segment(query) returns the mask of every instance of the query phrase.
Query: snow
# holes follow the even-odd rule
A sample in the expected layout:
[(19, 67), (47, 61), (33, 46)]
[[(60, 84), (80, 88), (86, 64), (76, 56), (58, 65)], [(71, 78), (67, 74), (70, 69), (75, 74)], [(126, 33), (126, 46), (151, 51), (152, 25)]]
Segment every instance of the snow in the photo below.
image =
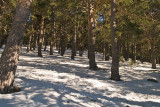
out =
[(48, 55), (49, 51), (43, 52), (43, 58), (37, 57), (37, 51), (26, 53), (26, 47), (23, 47), (18, 67), (15, 80), (15, 84), (21, 88), (20, 92), (10, 94), (0, 95), (0, 106), (3, 107), (57, 107), (128, 107), (160, 107), (160, 83), (155, 83), (146, 80), (149, 79), (155, 79), (160, 82), (160, 70), (159, 72), (160, 65), (156, 65), (158, 69), (151, 69), (151, 64), (146, 62), (142, 64), (139, 62), (131, 66), (130, 61), (124, 62), (125, 63), (120, 62), (120, 73), (122, 81), (113, 81), (109, 79), (110, 77), (111, 60), (109, 61), (103, 61), (101, 53), (96, 53), (96, 61), (100, 70), (94, 71), (88, 69), (88, 64), (87, 53), (82, 57), (76, 56), (74, 61), (70, 59), (70, 52), (68, 49), (64, 56), (60, 56), (56, 50), (53, 56)]

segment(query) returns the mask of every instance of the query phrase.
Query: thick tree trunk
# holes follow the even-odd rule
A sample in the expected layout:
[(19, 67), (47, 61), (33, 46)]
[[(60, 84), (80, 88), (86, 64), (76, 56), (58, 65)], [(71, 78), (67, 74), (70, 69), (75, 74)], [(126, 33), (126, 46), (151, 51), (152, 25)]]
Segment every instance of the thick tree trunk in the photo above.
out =
[(31, 1), (29, 0), (19, 0), (19, 2), (17, 6), (15, 15), (11, 29), (11, 31), (7, 40), (6, 46), (0, 60), (0, 93), (8, 93), (10, 90), (10, 88), (13, 84), (15, 76), (19, 56), (22, 45), (24, 35), (26, 31), (26, 23), (30, 13), (29, 9)]
[(76, 55), (76, 44), (77, 40), (76, 42), (77, 38), (77, 26), (75, 24), (74, 33), (74, 34), (72, 38), (72, 48), (71, 59), (73, 59), (73, 61)]
[(39, 37), (38, 46), (38, 55), (39, 57), (43, 57), (41, 49), (42, 49), (43, 41), (44, 27), (44, 17), (42, 15), (41, 20), (40, 33)]
[(156, 60), (155, 47), (155, 38), (152, 37), (150, 43), (151, 41), (151, 57), (152, 69), (156, 69)]
[(95, 36), (93, 35), (93, 31), (92, 31), (95, 25), (94, 22), (93, 9), (94, 11), (92, 4), (90, 0), (88, 0), (88, 43), (89, 41), (88, 46), (88, 50), (89, 54), (88, 52), (89, 60), (89, 69), (90, 69), (94, 70), (98, 68), (96, 63), (95, 60)]
[(111, 37), (112, 51), (112, 60), (111, 75), (111, 79), (114, 80), (119, 81), (120, 80), (119, 69), (119, 56), (117, 42), (118, 40), (116, 34), (116, 23), (115, 19), (116, 7), (116, 0), (111, 0)]

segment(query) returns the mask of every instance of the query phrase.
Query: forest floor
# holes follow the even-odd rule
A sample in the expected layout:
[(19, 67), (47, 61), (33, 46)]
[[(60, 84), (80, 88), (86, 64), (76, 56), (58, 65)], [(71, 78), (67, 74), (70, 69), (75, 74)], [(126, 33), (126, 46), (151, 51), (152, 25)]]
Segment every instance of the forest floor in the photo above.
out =
[[(111, 61), (102, 61), (102, 55), (96, 52), (96, 61), (100, 70), (94, 71), (88, 69), (88, 61), (86, 53), (83, 57), (76, 56), (74, 61), (70, 59), (70, 51), (67, 51), (64, 56), (61, 56), (55, 51), (53, 56), (48, 55), (49, 51), (43, 52), (43, 58), (37, 57), (37, 51), (26, 53), (26, 47), (23, 47), (20, 57), (15, 80), (16, 85), (21, 88), (21, 91), (16, 93), (0, 95), (0, 107), (62, 107), (160, 107), (160, 69), (160, 65), (157, 65), (157, 69), (151, 69), (151, 64), (146, 62), (145, 61), (142, 65), (138, 60), (136, 64), (132, 65), (130, 61), (124, 62), (125, 63), (120, 62), (120, 73), (122, 81), (113, 81), (109, 79), (110, 77)], [(147, 79), (154, 79), (158, 81), (158, 83), (150, 81), (147, 81)], [(3, 52), (1, 48), (0, 53)]]

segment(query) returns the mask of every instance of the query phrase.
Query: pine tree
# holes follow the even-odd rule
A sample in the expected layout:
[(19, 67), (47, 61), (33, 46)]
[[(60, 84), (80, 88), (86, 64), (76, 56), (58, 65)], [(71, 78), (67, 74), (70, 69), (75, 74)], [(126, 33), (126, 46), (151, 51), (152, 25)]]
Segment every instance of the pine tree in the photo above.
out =
[(11, 30), (8, 38), (7, 41), (4, 51), (2, 54), (0, 61), (0, 93), (8, 93), (10, 91), (10, 87), (14, 86), (13, 85), (14, 80), (19, 56), (22, 45), (24, 35), (26, 31), (26, 23), (30, 13), (29, 9), (31, 2), (30, 0), (19, 0), (16, 10), (15, 16), (13, 22)]

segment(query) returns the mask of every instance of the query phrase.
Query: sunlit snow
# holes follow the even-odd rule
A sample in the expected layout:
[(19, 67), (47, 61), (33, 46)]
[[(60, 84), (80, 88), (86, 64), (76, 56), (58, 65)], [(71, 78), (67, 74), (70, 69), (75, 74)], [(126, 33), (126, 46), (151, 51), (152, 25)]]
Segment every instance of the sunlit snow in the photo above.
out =
[[(103, 61), (101, 53), (96, 53), (96, 61), (100, 69), (96, 71), (90, 70), (88, 68), (88, 64), (87, 53), (88, 52), (84, 53), (84, 57), (80, 57), (77, 55), (74, 60), (70, 60), (70, 52), (68, 49), (64, 56), (60, 56), (57, 50), (55, 51), (53, 56), (49, 55), (49, 51), (43, 52), (43, 58), (39, 58), (36, 51), (32, 52), (26, 53), (26, 47), (23, 47), (22, 52), (16, 74), (15, 84), (20, 87), (22, 91), (15, 93), (4, 95), (0, 95), (0, 107), (17, 107), (21, 106), (28, 107), (160, 107), (160, 83), (155, 83), (146, 80), (150, 78), (155, 79), (160, 82), (160, 70), (159, 72), (160, 65), (157, 65), (158, 69), (151, 69), (151, 64), (146, 62), (142, 65), (139, 61), (136, 65), (131, 65), (130, 61), (124, 62), (125, 63), (120, 62), (120, 73), (122, 81), (114, 81), (110, 80), (110, 75), (111, 61)], [(3, 53), (1, 48), (0, 53)]]

